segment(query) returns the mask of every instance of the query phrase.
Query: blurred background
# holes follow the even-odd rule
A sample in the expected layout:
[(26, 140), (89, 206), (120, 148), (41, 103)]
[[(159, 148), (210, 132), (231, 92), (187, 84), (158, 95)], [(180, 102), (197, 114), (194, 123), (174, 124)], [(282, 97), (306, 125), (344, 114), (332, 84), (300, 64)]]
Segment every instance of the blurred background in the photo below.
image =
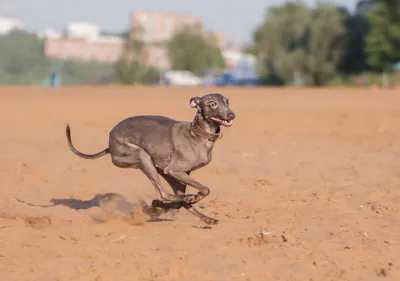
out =
[(308, 86), (350, 86), (400, 88), (400, 0), (277, 1), (264, 1), (258, 0), (233, 2), (228, 0), (156, 1), (117, 0), (104, 2), (89, 0), (52, 1), (48, 0), (0, 0), (0, 85), (27, 85), (49, 87), (57, 87), (71, 85), (130, 85), (213, 86)]

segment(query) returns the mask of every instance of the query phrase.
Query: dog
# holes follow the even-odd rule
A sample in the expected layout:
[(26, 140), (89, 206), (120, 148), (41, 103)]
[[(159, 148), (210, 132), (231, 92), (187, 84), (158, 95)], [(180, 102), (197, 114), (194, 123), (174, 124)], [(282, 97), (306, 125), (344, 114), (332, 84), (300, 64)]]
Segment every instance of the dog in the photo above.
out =
[[(109, 146), (102, 151), (91, 155), (80, 152), (73, 146), (71, 138), (71, 131), (68, 123), (66, 127), (66, 134), (70, 150), (77, 155), (86, 159), (96, 159), (110, 153), (112, 162), (116, 167), (140, 169), (147, 177), (155, 188), (157, 199), (152, 201), (152, 206), (167, 209), (179, 209), (183, 207), (206, 223), (212, 225), (218, 224), (218, 220), (204, 215), (191, 205), (210, 195), (210, 189), (192, 178), (190, 173), (210, 163), (212, 159), (212, 152), (215, 142), (222, 137), (221, 126), (230, 127), (235, 119), (235, 114), (230, 108), (229, 99), (219, 93), (212, 93), (199, 97), (192, 97), (189, 103), (191, 107), (197, 109), (193, 122), (179, 121), (164, 116), (154, 115), (142, 115), (129, 117), (119, 122), (109, 133)], [(173, 190), (174, 194), (168, 193), (161, 183), (159, 176), (163, 177), (169, 184)], [(197, 194), (185, 194), (187, 185), (199, 190)]]

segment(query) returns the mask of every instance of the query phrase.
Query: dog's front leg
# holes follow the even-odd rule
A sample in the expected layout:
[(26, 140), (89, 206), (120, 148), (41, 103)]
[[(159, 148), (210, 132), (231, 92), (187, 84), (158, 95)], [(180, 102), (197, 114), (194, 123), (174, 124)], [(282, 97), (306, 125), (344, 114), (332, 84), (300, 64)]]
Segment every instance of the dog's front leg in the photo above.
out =
[[(201, 219), (204, 222), (210, 225), (214, 225), (218, 224), (218, 220), (207, 216), (199, 211), (193, 206), (190, 204), (183, 202), (178, 202), (182, 205), (178, 205), (177, 201), (174, 206), (175, 207), (179, 208), (183, 206), (187, 211)], [(169, 175), (163, 174), (165, 173), (160, 173), (161, 176), (169, 183), (171, 187), (174, 191), (176, 195), (185, 196), (186, 188), (186, 184), (184, 184), (180, 181), (179, 181), (175, 178)], [(154, 207), (159, 207), (163, 208), (171, 206), (171, 203), (167, 203), (161, 202), (155, 199), (152, 203)], [(185, 173), (189, 176), (190, 172)]]
[(178, 172), (168, 171), (168, 173), (166, 173), (182, 183), (186, 185), (188, 185), (199, 190), (198, 194), (188, 194), (184, 196), (184, 202), (189, 204), (193, 204), (198, 202), (210, 194), (210, 189), (207, 187), (198, 182), (189, 176), (187, 173), (183, 172)]

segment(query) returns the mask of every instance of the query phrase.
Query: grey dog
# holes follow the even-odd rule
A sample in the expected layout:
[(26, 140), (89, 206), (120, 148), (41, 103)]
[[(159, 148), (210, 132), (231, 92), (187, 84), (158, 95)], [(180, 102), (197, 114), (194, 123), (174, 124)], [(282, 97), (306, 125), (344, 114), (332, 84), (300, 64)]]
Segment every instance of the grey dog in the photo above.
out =
[[(191, 206), (210, 194), (210, 189), (206, 186), (193, 179), (190, 175), (191, 172), (207, 165), (212, 159), (212, 151), (215, 141), (222, 137), (220, 126), (230, 127), (236, 114), (229, 108), (229, 99), (218, 93), (212, 93), (199, 97), (191, 97), (190, 106), (198, 110), (192, 122), (178, 121), (167, 117), (154, 115), (144, 115), (129, 117), (119, 122), (109, 133), (109, 147), (98, 153), (90, 155), (79, 152), (72, 144), (70, 128), (67, 123), (66, 132), (69, 147), (73, 153), (83, 158), (90, 159), (96, 159), (110, 153), (113, 165), (122, 168), (131, 168), (140, 169), (148, 178), (155, 188), (158, 199), (152, 201), (152, 206), (167, 209), (178, 209), (183, 207), (206, 223), (211, 224), (217, 224), (218, 220), (208, 217)], [(175, 194), (167, 193), (160, 180), (159, 174), (168, 182)], [(196, 194), (185, 194), (187, 185), (200, 191)]]

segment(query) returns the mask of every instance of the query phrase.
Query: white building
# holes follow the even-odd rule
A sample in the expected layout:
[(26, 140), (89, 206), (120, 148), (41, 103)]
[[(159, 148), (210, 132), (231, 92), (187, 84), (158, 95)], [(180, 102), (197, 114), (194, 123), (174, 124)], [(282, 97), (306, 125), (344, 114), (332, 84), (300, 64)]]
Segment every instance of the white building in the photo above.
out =
[(116, 36), (105, 36), (101, 35), (101, 30), (99, 26), (93, 23), (87, 22), (71, 22), (67, 27), (67, 37), (73, 39), (79, 38), (81, 39), (85, 39), (87, 42), (113, 44), (118, 45), (122, 45), (124, 41), (122, 37)]
[(38, 38), (53, 39), (57, 39), (61, 37), (62, 35), (60, 31), (51, 28), (47, 28), (37, 33)]
[(17, 18), (9, 17), (0, 17), (0, 35), (5, 35), (9, 33), (14, 30), (27, 30), (26, 24)]
[(100, 37), (100, 27), (97, 25), (93, 23), (85, 22), (71, 22), (67, 27), (67, 36), (70, 38), (84, 38), (90, 40), (94, 40)]
[(244, 53), (238, 50), (226, 50), (221, 52), (226, 62), (229, 66), (229, 73), (233, 75), (237, 79), (255, 79), (258, 77), (257, 68), (257, 58), (253, 55)]

